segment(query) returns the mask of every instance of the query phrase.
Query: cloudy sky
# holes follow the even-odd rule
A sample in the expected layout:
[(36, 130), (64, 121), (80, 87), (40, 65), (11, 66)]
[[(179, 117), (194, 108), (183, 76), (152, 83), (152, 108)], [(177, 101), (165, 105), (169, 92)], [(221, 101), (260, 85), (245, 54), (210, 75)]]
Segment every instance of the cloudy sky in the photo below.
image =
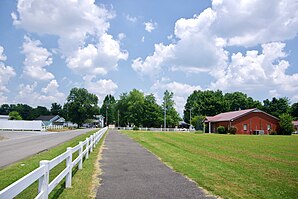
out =
[(70, 89), (74, 87), (84, 87), (99, 97), (100, 103), (105, 95), (112, 94), (117, 96), (134, 88), (141, 90), (145, 93), (154, 93), (160, 103), (163, 92), (167, 89), (175, 92), (175, 100), (178, 111), (182, 112), (186, 99), (194, 90), (219, 89), (225, 92), (241, 91), (258, 100), (275, 97), (288, 97), (293, 102), (298, 102), (298, 0), (292, 0), (168, 0), (102, 0), (98, 1), (90, 0), (0, 0), (0, 103), (27, 103), (32, 106), (41, 105), (49, 107), (52, 102), (64, 103)]

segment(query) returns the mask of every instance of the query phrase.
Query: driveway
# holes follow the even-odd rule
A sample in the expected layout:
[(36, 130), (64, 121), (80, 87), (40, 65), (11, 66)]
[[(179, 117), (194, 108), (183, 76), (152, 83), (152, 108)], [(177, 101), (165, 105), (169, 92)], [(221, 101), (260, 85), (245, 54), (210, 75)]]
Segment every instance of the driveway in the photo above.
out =
[(0, 131), (0, 137), (4, 137), (4, 139), (0, 140), (0, 168), (8, 165), (23, 159), (30, 156), (49, 149), (73, 138), (90, 131), (94, 129), (78, 129), (80, 130), (75, 130), (56, 133), (57, 132), (24, 132)]

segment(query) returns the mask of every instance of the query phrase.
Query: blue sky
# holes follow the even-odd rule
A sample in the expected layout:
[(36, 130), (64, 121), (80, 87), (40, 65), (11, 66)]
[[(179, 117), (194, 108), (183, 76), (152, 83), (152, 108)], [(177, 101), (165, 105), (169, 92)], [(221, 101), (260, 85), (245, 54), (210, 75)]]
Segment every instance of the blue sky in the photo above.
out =
[(4, 0), (0, 2), (0, 103), (27, 103), (32, 106), (43, 105), (49, 107), (52, 102), (64, 103), (70, 89), (74, 87), (84, 87), (99, 97), (100, 103), (105, 95), (110, 94), (117, 96), (134, 88), (141, 90), (146, 94), (154, 93), (159, 103), (166, 89), (173, 91), (177, 109), (181, 114), (187, 98), (194, 90), (219, 89), (225, 92), (241, 91), (258, 100), (275, 97), (289, 97), (292, 103), (298, 101), (298, 2), (294, 0), (264, 0), (252, 1), (212, 0), (163, 1), (153, 0), (149, 1), (141, 0), (105, 0), (101, 1), (85, 0), (51, 0), (21, 0), (17, 1)]

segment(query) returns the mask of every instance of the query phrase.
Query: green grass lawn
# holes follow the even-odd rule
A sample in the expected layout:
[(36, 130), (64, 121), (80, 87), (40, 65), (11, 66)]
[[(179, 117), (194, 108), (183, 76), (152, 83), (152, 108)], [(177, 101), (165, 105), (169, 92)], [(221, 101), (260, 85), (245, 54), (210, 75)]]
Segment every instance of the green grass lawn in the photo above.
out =
[[(13, 164), (0, 170), (0, 190), (1, 190), (22, 177), (39, 167), (39, 160), (50, 160), (64, 152), (65, 152), (67, 147), (72, 147), (77, 145), (80, 141), (84, 141), (86, 137), (87, 137), (96, 132), (98, 130), (94, 130), (77, 137), (60, 145), (49, 150), (33, 156)], [(73, 168), (72, 188), (69, 189), (65, 189), (65, 179), (53, 190), (49, 196), (49, 198), (76, 198), (80, 199), (83, 198), (87, 198), (90, 193), (90, 188), (92, 185), (92, 175), (94, 170), (95, 162), (102, 141), (102, 139), (93, 151), (93, 153), (89, 154), (89, 159), (84, 161), (82, 170), (78, 170), (77, 166)], [(38, 182), (35, 182), (15, 198), (34, 198), (37, 194)], [(66, 162), (64, 161), (51, 170), (50, 175), (50, 181), (54, 179), (65, 167)], [(73, 155), (73, 160), (78, 156), (78, 152)]]
[(210, 192), (223, 198), (248, 198), (277, 199), (298, 198), (298, 136), (257, 136), (235, 135), (201, 134), (187, 133), (160, 133), (152, 132), (124, 131), (122, 132), (132, 138), (153, 153), (161, 158), (161, 160), (174, 169), (190, 178)]

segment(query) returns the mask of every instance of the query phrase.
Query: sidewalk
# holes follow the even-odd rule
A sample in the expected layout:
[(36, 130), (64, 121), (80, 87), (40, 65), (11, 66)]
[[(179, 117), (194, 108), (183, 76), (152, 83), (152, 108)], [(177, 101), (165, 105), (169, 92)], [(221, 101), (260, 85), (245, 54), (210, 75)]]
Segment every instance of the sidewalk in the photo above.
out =
[(103, 158), (101, 161), (101, 166), (103, 173), (101, 176), (102, 181), (97, 193), (97, 198), (104, 199), (117, 199), (154, 198), (158, 199), (163, 198), (180, 199), (185, 198), (189, 198), (193, 199), (198, 198), (216, 198), (209, 196), (207, 197), (201, 189), (196, 186), (196, 184), (188, 180), (180, 174), (174, 172), (141, 146), (130, 139), (126, 136), (116, 131), (109, 131), (105, 141), (105, 147), (103, 151)]

